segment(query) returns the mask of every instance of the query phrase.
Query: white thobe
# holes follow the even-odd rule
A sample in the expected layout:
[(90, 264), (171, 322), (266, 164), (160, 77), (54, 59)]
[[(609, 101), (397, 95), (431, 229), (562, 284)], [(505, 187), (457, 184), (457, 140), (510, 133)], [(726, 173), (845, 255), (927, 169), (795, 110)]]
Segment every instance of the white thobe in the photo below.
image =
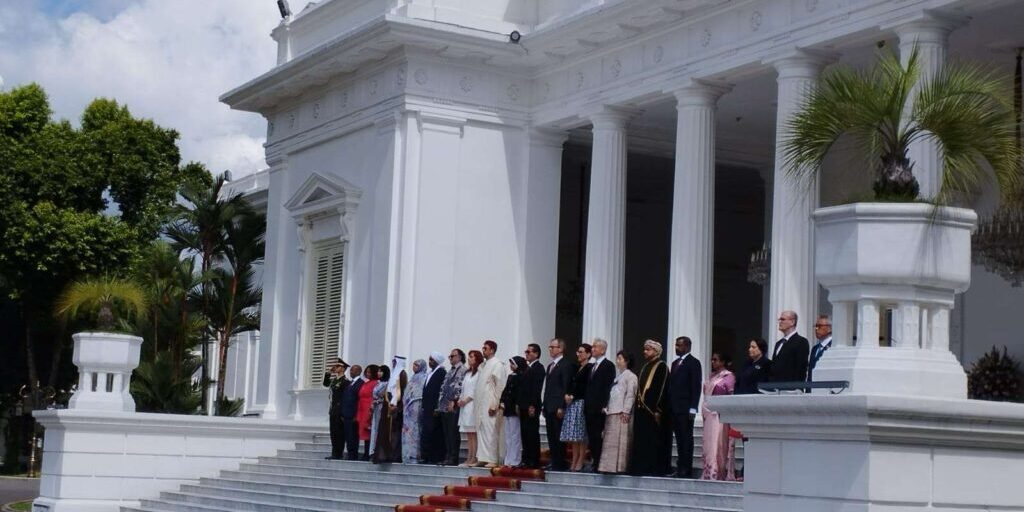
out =
[[(478, 419), (477, 432), (478, 443), (477, 450), (477, 458), (480, 462), (498, 464), (502, 462), (504, 449), (502, 441), (502, 424), (503, 416), (499, 408), (500, 398), (507, 380), (507, 368), (503, 361), (493, 357), (481, 367), (478, 381), (476, 387), (474, 401)], [(491, 408), (496, 411), (493, 417), (488, 412)]]

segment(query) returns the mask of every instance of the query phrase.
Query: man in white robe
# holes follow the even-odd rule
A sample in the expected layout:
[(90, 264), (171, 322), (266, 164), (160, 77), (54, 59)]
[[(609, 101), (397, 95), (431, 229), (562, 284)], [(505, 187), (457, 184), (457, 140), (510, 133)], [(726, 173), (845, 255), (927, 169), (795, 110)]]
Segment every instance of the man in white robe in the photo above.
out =
[(486, 340), (481, 350), (484, 356), (485, 360), (479, 371), (479, 375), (474, 399), (476, 412), (478, 417), (477, 433), (478, 443), (477, 452), (478, 466), (490, 467), (496, 467), (503, 458), (503, 444), (501, 428), (503, 418), (499, 408), (501, 396), (507, 380), (508, 371), (503, 361), (495, 357), (497, 350), (497, 345), (494, 341)]

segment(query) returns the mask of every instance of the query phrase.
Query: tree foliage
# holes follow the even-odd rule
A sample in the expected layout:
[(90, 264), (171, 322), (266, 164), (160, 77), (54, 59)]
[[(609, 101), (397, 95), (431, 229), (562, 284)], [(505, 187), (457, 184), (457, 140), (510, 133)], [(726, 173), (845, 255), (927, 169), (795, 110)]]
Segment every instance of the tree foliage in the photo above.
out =
[(149, 305), (143, 289), (132, 280), (107, 276), (78, 280), (68, 286), (58, 299), (56, 306), (56, 315), (69, 319), (85, 316), (91, 319), (95, 314), (97, 328), (106, 331), (114, 330), (116, 320), (127, 322), (144, 313)]

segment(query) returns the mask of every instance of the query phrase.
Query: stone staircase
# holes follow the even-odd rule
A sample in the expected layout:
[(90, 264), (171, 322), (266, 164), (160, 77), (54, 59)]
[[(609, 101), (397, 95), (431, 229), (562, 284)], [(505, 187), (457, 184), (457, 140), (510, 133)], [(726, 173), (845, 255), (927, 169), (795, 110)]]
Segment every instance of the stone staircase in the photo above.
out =
[[(317, 436), (310, 442), (297, 444), (293, 450), (281, 450), (276, 456), (259, 458), (258, 462), (241, 464), (237, 470), (223, 471), (215, 478), (201, 478), (197, 484), (184, 485), (176, 491), (161, 493), (159, 499), (142, 501), (138, 507), (123, 507), (122, 512), (186, 512), (261, 511), (292, 512), (363, 511), (392, 512), (398, 504), (418, 503), (421, 495), (438, 494), (448, 485), (464, 485), (468, 477), (491, 475), (486, 469), (396, 464), (373, 465), (366, 462), (323, 460), (330, 453), (327, 436)], [(733, 483), (647, 477), (614, 476), (582, 473), (548, 472), (544, 481), (523, 480), (520, 491), (497, 491), (495, 500), (473, 501), (470, 509), (483, 512), (570, 511), (620, 512), (624, 510), (646, 512), (689, 511), (735, 512), (742, 510), (741, 484)]]

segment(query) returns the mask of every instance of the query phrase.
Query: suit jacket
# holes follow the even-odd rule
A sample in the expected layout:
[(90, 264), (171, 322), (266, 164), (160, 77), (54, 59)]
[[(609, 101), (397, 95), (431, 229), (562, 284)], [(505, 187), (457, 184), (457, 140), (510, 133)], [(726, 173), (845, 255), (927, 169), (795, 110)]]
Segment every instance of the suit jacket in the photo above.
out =
[(359, 393), (365, 381), (361, 378), (348, 386), (343, 393), (340, 411), (341, 416), (346, 419), (354, 419), (358, 413)]
[(534, 363), (529, 365), (528, 369), (519, 387), (518, 405), (524, 415), (530, 406), (535, 407), (538, 415), (542, 412), (542, 389), (544, 385), (546, 374), (545, 366), (538, 361), (534, 361)]
[(832, 345), (831, 337), (827, 338), (828, 344), (823, 346), (821, 342), (817, 342), (811, 349), (807, 372), (807, 381), (810, 382), (813, 380), (813, 371), (819, 361), (824, 354)]
[(735, 388), (735, 394), (755, 394), (759, 393), (757, 385), (769, 379), (771, 368), (771, 360), (763, 355), (758, 361), (748, 361), (737, 376), (737, 382)]
[(590, 416), (601, 415), (609, 402), (610, 392), (616, 377), (616, 372), (615, 365), (606, 356), (596, 368), (592, 370), (585, 397), (585, 415)]
[(567, 357), (563, 356), (557, 364), (553, 365), (547, 375), (546, 383), (543, 395), (543, 409), (546, 414), (555, 414), (559, 408), (565, 408), (565, 402), (564, 398), (569, 388), (572, 377), (575, 373), (576, 369), (575, 364)]
[(333, 416), (341, 414), (343, 395), (351, 383), (344, 376), (337, 378), (333, 378), (330, 372), (326, 372), (322, 381), (323, 386), (329, 388), (330, 396), (330, 400), (329, 415)]
[(431, 417), (436, 410), (440, 397), (442, 385), (447, 374), (446, 370), (443, 366), (439, 366), (433, 373), (424, 385), (422, 397), (421, 412), (421, 417)]
[(702, 387), (703, 376), (701, 363), (690, 353), (680, 364), (676, 365), (674, 359), (668, 362), (669, 373), (668, 380), (668, 408), (674, 414), (686, 414), (692, 409), (698, 409)]
[(773, 349), (774, 355), (772, 362), (771, 380), (777, 382), (802, 382), (806, 380), (809, 354), (809, 344), (807, 339), (795, 332), (780, 348), (777, 341)]

